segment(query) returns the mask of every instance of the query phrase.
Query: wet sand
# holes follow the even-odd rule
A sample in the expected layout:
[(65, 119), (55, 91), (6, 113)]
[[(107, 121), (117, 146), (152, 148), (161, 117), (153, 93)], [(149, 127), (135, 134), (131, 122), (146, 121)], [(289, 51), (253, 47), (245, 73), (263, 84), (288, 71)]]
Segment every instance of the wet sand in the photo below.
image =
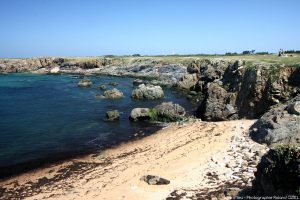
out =
[[(32, 171), (0, 182), (0, 199), (108, 199), (126, 199), (130, 200), (151, 199), (207, 198), (226, 199), (243, 189), (251, 186), (251, 182), (255, 169), (255, 163), (249, 164), (256, 157), (250, 158), (246, 156), (253, 146), (259, 146), (262, 150), (266, 147), (257, 144), (248, 138), (248, 129), (256, 120), (243, 120), (220, 122), (203, 122), (199, 120), (195, 120), (182, 125), (172, 124), (154, 134), (140, 140), (132, 141), (104, 151), (98, 154), (94, 154), (52, 165), (45, 168)], [(149, 174), (158, 175), (171, 181), (169, 185), (149, 185), (145, 182), (140, 180), (141, 176)], [(224, 190), (231, 192), (229, 196), (224, 195)]]

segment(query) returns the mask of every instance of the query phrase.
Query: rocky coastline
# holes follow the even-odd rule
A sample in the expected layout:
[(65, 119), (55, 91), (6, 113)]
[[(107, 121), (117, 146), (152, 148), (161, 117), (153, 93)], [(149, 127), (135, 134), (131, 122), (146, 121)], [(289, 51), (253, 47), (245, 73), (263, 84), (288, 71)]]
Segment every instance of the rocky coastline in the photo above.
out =
[[(4, 75), (10, 73), (26, 72), (44, 74), (78, 74), (84, 77), (91, 75), (127, 76), (138, 78), (132, 83), (138, 87), (132, 92), (132, 98), (147, 99), (163, 98), (161, 87), (173, 87), (184, 92), (188, 98), (198, 103), (196, 114), (198, 121), (194, 123), (182, 121), (185, 114), (184, 108), (170, 102), (151, 108), (137, 108), (133, 109), (129, 118), (134, 121), (151, 119), (164, 121), (168, 119), (177, 122), (176, 130), (178, 138), (181, 134), (180, 129), (188, 131), (188, 126), (200, 126), (213, 125), (206, 136), (207, 142), (212, 143), (222, 134), (222, 127), (215, 130), (216, 122), (220, 122), (232, 137), (226, 144), (226, 153), (215, 152), (211, 149), (209, 150), (221, 156), (211, 156), (206, 169), (217, 168), (215, 172), (207, 171), (205, 175), (196, 170), (201, 169), (194, 166), (198, 176), (204, 176), (204, 182), (185, 186), (180, 184), (171, 187), (165, 186), (160, 186), (164, 192), (159, 198), (172, 199), (228, 199), (242, 195), (270, 195), (274, 194), (287, 195), (286, 185), (282, 185), (283, 190), (278, 193), (273, 179), (267, 178), (268, 174), (264, 172), (265, 165), (260, 164), (267, 156), (266, 152), (271, 152), (268, 160), (273, 159), (272, 155), (276, 155), (276, 151), (282, 151), (278, 146), (285, 145), (285, 152), (289, 152), (291, 146), (294, 157), (288, 159), (290, 163), (299, 162), (300, 132), (300, 66), (284, 64), (276, 65), (265, 63), (255, 63), (240, 59), (207, 58), (199, 59), (189, 59), (185, 63), (165, 62), (152, 59), (133, 58), (129, 59), (115, 58), (107, 58), (83, 60), (72, 60), (65, 58), (38, 58), (34, 59), (14, 59), (0, 60), (0, 73)], [(27, 191), (25, 197), (41, 197), (49, 199), (54, 198), (81, 198), (84, 194), (78, 191), (79, 195), (70, 195), (66, 192), (75, 185), (74, 192), (80, 187), (90, 190), (84, 190), (90, 199), (98, 195), (88, 181), (103, 181), (99, 176), (97, 180), (91, 178), (82, 185), (71, 184), (70, 188), (53, 195), (45, 195), (56, 188), (64, 188), (51, 179), (53, 186), (48, 185), (46, 190), (41, 189), (31, 193)], [(84, 177), (88, 178), (100, 166), (112, 168), (111, 158), (103, 156), (105, 164), (94, 160), (95, 166), (83, 165), (80, 169), (86, 169)], [(197, 135), (197, 128), (189, 131), (194, 133), (185, 138), (186, 143), (181, 146), (176, 143), (170, 152), (175, 152), (176, 147), (182, 150), (180, 155), (187, 154), (189, 143), (195, 141), (187, 139)], [(15, 190), (9, 188), (13, 182), (5, 181), (0, 184), (2, 194), (12, 194)], [(106, 91), (104, 98), (122, 98), (122, 91)], [(126, 198), (134, 199), (140, 195), (134, 196), (124, 188), (126, 185), (114, 183), (122, 188), (116, 192), (126, 191)], [(137, 177), (126, 174), (121, 180), (132, 185)], [(107, 116), (108, 120), (118, 120), (118, 111), (108, 111)], [(88, 87), (91, 83), (86, 80), (82, 79), (78, 86)], [(18, 197), (22, 197), (24, 191), (29, 190), (19, 185)], [(145, 147), (137, 146), (140, 155), (149, 150)], [(169, 159), (167, 149), (162, 149), (162, 158)], [(167, 163), (159, 163), (162, 168), (169, 168)], [(130, 160), (135, 159), (128, 154), (123, 158)], [(175, 180), (167, 180), (168, 184), (177, 179), (174, 174), (170, 174)], [(116, 191), (107, 189), (102, 185), (100, 191)], [(295, 191), (287, 190), (292, 195), (300, 195)], [(292, 172), (299, 175), (299, 168)], [(117, 164), (118, 168), (123, 172), (121, 165)], [(151, 172), (149, 165), (145, 172)], [(143, 177), (155, 177), (150, 174)], [(238, 120), (234, 127), (233, 120)], [(120, 181), (117, 177), (110, 179)], [(157, 153), (152, 149), (155, 158)], [(201, 151), (196, 151), (198, 157)], [(183, 176), (191, 177), (185, 174), (179, 174)], [(156, 170), (159, 174), (164, 172)], [(80, 176), (74, 172), (75, 177)], [(252, 119), (248, 121), (244, 122), (245, 119)], [(29, 181), (41, 181), (39, 179)], [(263, 189), (257, 189), (263, 185)], [(228, 128), (226, 123), (231, 124)], [(163, 187), (168, 188), (165, 192)], [(171, 163), (176, 165), (176, 161)], [(104, 86), (101, 90), (105, 90)]]

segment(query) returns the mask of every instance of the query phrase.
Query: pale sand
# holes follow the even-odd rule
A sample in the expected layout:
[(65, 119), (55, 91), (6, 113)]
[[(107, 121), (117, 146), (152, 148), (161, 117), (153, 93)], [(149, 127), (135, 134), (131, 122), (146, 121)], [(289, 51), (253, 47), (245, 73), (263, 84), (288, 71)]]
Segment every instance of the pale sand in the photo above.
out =
[[(237, 162), (234, 157), (228, 156), (228, 152), (232, 152), (234, 140), (231, 140), (233, 136), (247, 139), (247, 132), (249, 128), (255, 121), (253, 120), (244, 120), (220, 122), (202, 122), (197, 120), (184, 125), (172, 124), (152, 135), (139, 140), (127, 143), (105, 151), (95, 156), (86, 156), (79, 159), (75, 159), (43, 169), (37, 170), (0, 182), (0, 188), (7, 188), (4, 193), (2, 189), (2, 198), (23, 197), (27, 199), (105, 199), (110, 200), (115, 199), (142, 200), (165, 199), (169, 194), (175, 190), (186, 189), (186, 191), (191, 191), (195, 190), (200, 191), (204, 188), (212, 188), (233, 178), (227, 175), (229, 168), (224, 166), (228, 160), (233, 160)], [(139, 179), (145, 174), (158, 175), (171, 181), (169, 185), (149, 185)], [(220, 181), (211, 181), (207, 175), (208, 172), (218, 173)], [(248, 140), (249, 145), (255, 144), (250, 140)], [(253, 177), (253, 172), (250, 171), (249, 177)]]

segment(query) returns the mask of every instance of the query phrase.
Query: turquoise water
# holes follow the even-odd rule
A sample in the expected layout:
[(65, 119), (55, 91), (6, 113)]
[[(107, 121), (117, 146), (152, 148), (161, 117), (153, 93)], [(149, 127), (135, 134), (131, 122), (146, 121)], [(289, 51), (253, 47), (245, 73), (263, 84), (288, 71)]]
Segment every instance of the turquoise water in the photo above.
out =
[[(163, 100), (150, 100), (146, 101), (134, 100), (130, 97), (133, 87), (131, 78), (105, 77), (89, 77), (95, 84), (90, 88), (80, 88), (76, 86), (80, 79), (78, 76), (66, 75), (45, 75), (23, 74), (12, 74), (0, 77), (0, 169), (4, 167), (17, 166), (27, 162), (36, 163), (45, 163), (69, 156), (101, 149), (133, 138), (133, 134), (138, 131), (153, 127), (153, 124), (143, 122), (130, 122), (128, 119), (130, 112), (134, 107), (152, 107), (164, 101), (172, 101), (180, 104), (189, 110), (192, 110), (191, 104), (180, 94), (169, 89), (164, 89), (166, 96)], [(99, 100), (95, 98), (95, 94), (101, 94), (104, 92), (95, 88), (101, 84), (106, 84), (113, 81), (119, 84), (116, 88), (124, 92), (125, 98), (118, 100), (113, 100), (105, 99)], [(106, 110), (117, 109), (121, 112), (120, 120), (116, 122), (109, 122), (105, 121)], [(108, 90), (114, 87), (108, 86)]]

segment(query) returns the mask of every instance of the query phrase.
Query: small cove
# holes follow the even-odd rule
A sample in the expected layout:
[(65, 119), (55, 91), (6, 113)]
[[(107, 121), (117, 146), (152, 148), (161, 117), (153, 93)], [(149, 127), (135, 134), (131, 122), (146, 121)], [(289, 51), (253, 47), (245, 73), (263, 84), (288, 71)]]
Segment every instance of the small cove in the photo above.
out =
[[(134, 88), (132, 78), (101, 76), (93, 76), (89, 77), (94, 83), (91, 88), (80, 88), (76, 86), (80, 79), (78, 75), (42, 75), (22, 73), (23, 74), (11, 74), (0, 77), (0, 169), (17, 168), (25, 163), (31, 163), (28, 165), (38, 165), (86, 153), (93, 152), (133, 139), (136, 132), (142, 131), (148, 134), (152, 133), (156, 125), (146, 122), (131, 122), (128, 118), (131, 110), (136, 107), (153, 107), (163, 102), (170, 101), (177, 103), (184, 107), (188, 112), (192, 112), (196, 108), (186, 98), (183, 94), (172, 89), (164, 88), (165, 98), (158, 100), (135, 100), (131, 98), (131, 93)], [(111, 89), (115, 87), (124, 93), (125, 98), (117, 100), (105, 99), (96, 99), (95, 94), (103, 94), (103, 92), (96, 87), (102, 84), (107, 84), (107, 89)], [(120, 111), (120, 120), (115, 122), (109, 122), (105, 120), (106, 111), (116, 109)], [(115, 86), (109, 85), (110, 82), (115, 82), (119, 84)], [(6, 176), (1, 170), (0, 177)]]

